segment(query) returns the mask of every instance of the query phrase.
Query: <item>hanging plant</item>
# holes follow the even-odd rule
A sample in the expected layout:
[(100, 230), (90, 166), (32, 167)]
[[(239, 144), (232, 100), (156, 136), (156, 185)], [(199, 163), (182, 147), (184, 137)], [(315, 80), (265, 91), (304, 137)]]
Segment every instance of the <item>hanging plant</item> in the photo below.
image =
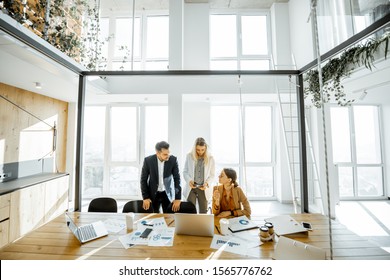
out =
[[(107, 63), (107, 59), (103, 56), (102, 52), (103, 44), (111, 38), (99, 39), (100, 27), (97, 0), (92, 1), (86, 0), (52, 0), (50, 5), (49, 18), (45, 18), (47, 0), (37, 0), (29, 7), (26, 0), (11, 0), (9, 1), (0, 1), (2, 12), (8, 15), (21, 24), (28, 28), (33, 30), (38, 35), (65, 54), (82, 64), (90, 70), (105, 70)], [(25, 12), (27, 6), (28, 8), (28, 13)]]
[(347, 99), (342, 82), (342, 80), (348, 77), (356, 67), (365, 66), (366, 68), (371, 70), (374, 65), (375, 58), (374, 54), (378, 52), (380, 48), (384, 48), (384, 57), (387, 58), (387, 54), (389, 50), (389, 45), (390, 33), (388, 32), (378, 39), (368, 39), (365, 44), (353, 47), (345, 51), (339, 56), (328, 61), (322, 68), (323, 99), (320, 95), (320, 87), (318, 69), (311, 70), (304, 76), (305, 84), (304, 95), (305, 99), (309, 99), (314, 107), (320, 108), (324, 102), (329, 102), (332, 98), (341, 106), (349, 106), (354, 100)]

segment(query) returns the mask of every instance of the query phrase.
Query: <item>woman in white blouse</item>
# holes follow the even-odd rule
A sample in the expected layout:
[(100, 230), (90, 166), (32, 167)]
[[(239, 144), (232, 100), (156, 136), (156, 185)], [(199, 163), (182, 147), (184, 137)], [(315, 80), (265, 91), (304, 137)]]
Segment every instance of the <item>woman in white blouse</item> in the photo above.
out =
[(183, 190), (183, 196), (187, 197), (187, 201), (192, 202), (196, 207), (196, 201), (198, 201), (199, 207), (199, 213), (207, 213), (208, 200), (209, 202), (211, 200), (213, 191), (211, 187), (215, 174), (215, 163), (214, 159), (210, 154), (208, 150), (208, 146), (206, 142), (202, 137), (197, 138), (191, 151), (187, 154), (183, 174), (186, 184)]

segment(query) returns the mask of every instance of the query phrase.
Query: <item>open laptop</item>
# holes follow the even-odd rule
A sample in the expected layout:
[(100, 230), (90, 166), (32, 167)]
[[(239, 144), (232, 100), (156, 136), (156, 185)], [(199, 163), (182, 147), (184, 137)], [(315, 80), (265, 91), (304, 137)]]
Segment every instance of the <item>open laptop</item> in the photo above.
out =
[(81, 243), (85, 243), (92, 240), (99, 238), (103, 236), (108, 235), (108, 232), (103, 222), (99, 221), (81, 226), (78, 227), (70, 217), (67, 213), (65, 213), (66, 221), (68, 227), (75, 236), (80, 242)]
[(214, 236), (214, 214), (196, 214), (178, 213), (174, 213), (175, 223), (175, 234), (187, 235), (200, 236)]

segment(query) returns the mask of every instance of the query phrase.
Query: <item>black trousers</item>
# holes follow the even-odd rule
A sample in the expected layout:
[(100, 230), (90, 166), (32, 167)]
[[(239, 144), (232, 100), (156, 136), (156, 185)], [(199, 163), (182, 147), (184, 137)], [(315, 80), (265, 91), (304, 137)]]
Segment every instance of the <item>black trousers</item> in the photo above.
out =
[(166, 213), (166, 208), (167, 210), (169, 203), (170, 205), (170, 201), (165, 191), (161, 192), (157, 192), (155, 200), (152, 202), (153, 210), (154, 208), (154, 213), (160, 213), (160, 204), (162, 207), (163, 213)]

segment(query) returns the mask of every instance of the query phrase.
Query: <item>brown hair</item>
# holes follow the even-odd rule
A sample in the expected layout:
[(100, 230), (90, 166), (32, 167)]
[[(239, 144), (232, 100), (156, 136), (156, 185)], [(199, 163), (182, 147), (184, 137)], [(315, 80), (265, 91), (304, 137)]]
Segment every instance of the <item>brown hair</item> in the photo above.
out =
[(237, 180), (237, 174), (235, 170), (231, 168), (224, 168), (223, 171), (226, 175), (228, 178), (232, 180), (232, 184), (233, 184), (235, 188), (236, 186), (237, 188), (238, 184), (236, 180)]

